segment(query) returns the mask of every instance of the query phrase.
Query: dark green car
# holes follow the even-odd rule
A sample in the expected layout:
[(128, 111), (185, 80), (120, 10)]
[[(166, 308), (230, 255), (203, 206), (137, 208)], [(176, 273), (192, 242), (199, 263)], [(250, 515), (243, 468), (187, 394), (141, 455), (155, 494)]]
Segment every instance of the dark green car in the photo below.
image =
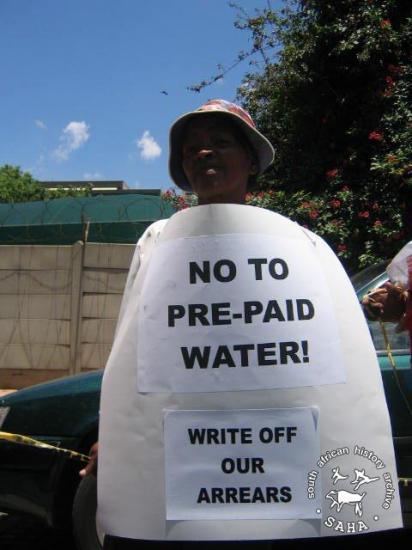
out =
[[(76, 541), (81, 550), (90, 550), (101, 547), (95, 520), (96, 500), (95, 478), (91, 476), (81, 481), (78, 474), (81, 464), (74, 459), (68, 459), (65, 455), (6, 441), (0, 439), (0, 510), (26, 512), (41, 518), (50, 526), (69, 526), (72, 517)], [(18, 391), (0, 399), (0, 430), (29, 436), (61, 447), (75, 450), (87, 454), (92, 444), (97, 440), (100, 390), (102, 375), (100, 371), (54, 381)], [(396, 334), (392, 325), (386, 324), (396, 366), (392, 366), (388, 358), (384, 338), (379, 323), (371, 323), (370, 328), (378, 356), (391, 419), (397, 460), (401, 498), (405, 524), (412, 525), (412, 375), (408, 337), (406, 333)], [(361, 271), (352, 279), (359, 298), (371, 288), (381, 285), (387, 278), (383, 264)]]

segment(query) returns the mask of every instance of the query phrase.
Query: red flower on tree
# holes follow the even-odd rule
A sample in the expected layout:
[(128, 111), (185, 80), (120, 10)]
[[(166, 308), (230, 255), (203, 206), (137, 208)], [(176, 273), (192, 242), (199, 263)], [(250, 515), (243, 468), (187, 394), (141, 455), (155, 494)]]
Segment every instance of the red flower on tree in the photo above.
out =
[(336, 209), (340, 208), (341, 204), (341, 201), (337, 199), (332, 199), (329, 203), (332, 208)]
[(316, 210), (311, 210), (309, 213), (309, 215), (311, 219), (315, 219), (318, 218), (319, 214), (320, 213)]
[(382, 141), (383, 139), (383, 134), (380, 133), (375, 131), (373, 131), (369, 133), (368, 138), (369, 140), (374, 141)]
[(382, 226), (383, 225), (381, 221), (380, 220), (376, 220), (374, 223), (374, 227), (376, 227), (377, 228)]
[(183, 195), (180, 195), (177, 200), (178, 200), (178, 204), (180, 205), (181, 209), (185, 209), (188, 208), (189, 205), (187, 203)]
[(395, 83), (392, 77), (388, 75), (388, 76), (385, 77), (386, 85), (385, 91), (381, 92), (381, 95), (385, 97), (390, 97), (392, 94), (393, 88), (395, 84)]
[(382, 29), (386, 29), (390, 27), (391, 27), (391, 23), (390, 19), (385, 19), (380, 21), (380, 26)]
[(389, 64), (387, 68), (389, 72), (391, 72), (393, 74), (398, 74), (400, 72), (401, 68), (392, 64)]
[(344, 244), (339, 244), (337, 247), (338, 252), (343, 252), (347, 251), (347, 246)]
[(364, 218), (365, 219), (369, 218), (370, 214), (369, 211), (362, 211), (358, 213), (358, 217), (360, 218)]
[(338, 169), (336, 168), (329, 170), (326, 173), (326, 177), (329, 179), (333, 179), (337, 177), (338, 175)]

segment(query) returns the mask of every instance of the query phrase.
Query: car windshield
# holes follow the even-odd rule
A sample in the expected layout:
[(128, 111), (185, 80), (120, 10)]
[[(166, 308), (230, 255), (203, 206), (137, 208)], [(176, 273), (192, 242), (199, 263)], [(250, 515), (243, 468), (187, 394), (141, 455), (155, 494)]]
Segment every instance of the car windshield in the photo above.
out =
[(351, 281), (356, 291), (357, 291), (366, 285), (370, 285), (374, 279), (379, 277), (385, 270), (388, 263), (386, 260), (377, 264), (368, 267), (362, 270), (351, 277)]

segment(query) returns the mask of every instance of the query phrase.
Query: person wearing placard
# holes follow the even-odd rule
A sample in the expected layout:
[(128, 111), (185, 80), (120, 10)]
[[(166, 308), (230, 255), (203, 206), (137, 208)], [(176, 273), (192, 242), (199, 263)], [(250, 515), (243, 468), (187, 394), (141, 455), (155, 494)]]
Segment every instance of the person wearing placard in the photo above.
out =
[[(379, 498), (383, 476), (396, 476), (388, 415), (374, 349), (355, 294), (338, 260), (322, 240), (289, 220), (271, 212), (244, 205), (248, 185), (273, 162), (274, 149), (242, 108), (223, 100), (213, 100), (179, 118), (171, 127), (169, 168), (172, 179), (181, 189), (198, 193), (199, 205), (150, 226), (138, 243), (129, 274), (112, 351), (104, 374), (101, 405), (98, 493), (99, 520), (106, 533), (105, 549), (141, 547), (145, 540), (191, 548), (196, 543), (248, 541), (253, 548), (273, 539), (307, 538), (400, 527), (398, 494), (393, 495), (387, 513), (373, 514), (372, 503)], [(383, 475), (374, 475), (372, 468), (386, 468)], [(369, 482), (368, 492), (357, 488)]]

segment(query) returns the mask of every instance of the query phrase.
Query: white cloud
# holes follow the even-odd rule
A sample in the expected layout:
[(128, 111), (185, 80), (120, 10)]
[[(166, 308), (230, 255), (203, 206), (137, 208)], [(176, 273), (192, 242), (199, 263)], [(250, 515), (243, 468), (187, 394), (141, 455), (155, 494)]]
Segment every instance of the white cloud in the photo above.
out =
[(88, 172), (83, 174), (83, 179), (88, 180), (99, 180), (103, 179), (103, 175), (99, 172), (89, 173)]
[(161, 148), (151, 135), (149, 131), (145, 130), (141, 138), (136, 140), (136, 144), (140, 152), (140, 156), (145, 160), (153, 160), (161, 155)]
[(37, 119), (35, 121), (35, 125), (39, 128), (43, 130), (46, 130), (47, 128), (46, 124), (41, 120)]
[(22, 168), (23, 172), (27, 171), (32, 174), (32, 176), (36, 178), (37, 179), (47, 179), (46, 172), (46, 165), (45, 167), (46, 158), (45, 154), (41, 153), (33, 165), (27, 168), (26, 167)]
[(53, 153), (56, 159), (63, 161), (68, 159), (69, 155), (74, 151), (78, 149), (87, 142), (90, 137), (89, 126), (83, 121), (80, 122), (72, 121), (64, 128), (60, 139), (61, 143), (57, 149)]

